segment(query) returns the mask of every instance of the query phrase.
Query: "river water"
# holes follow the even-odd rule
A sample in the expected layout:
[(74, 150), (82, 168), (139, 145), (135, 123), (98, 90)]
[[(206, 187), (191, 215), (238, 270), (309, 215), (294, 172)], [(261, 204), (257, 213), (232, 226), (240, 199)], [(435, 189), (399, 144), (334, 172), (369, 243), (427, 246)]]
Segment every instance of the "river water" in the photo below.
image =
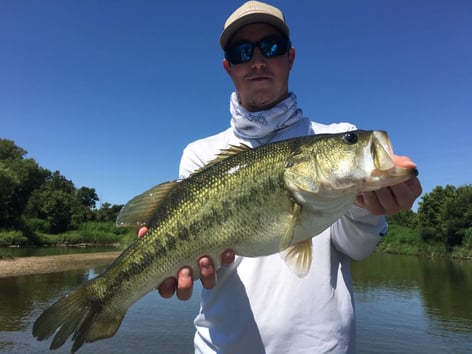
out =
[[(352, 268), (357, 317), (357, 353), (472, 353), (472, 262), (466, 262), (392, 255), (376, 254), (360, 262), (353, 262)], [(191, 301), (183, 302), (174, 299), (166, 300), (152, 292), (132, 306), (115, 337), (84, 345), (78, 353), (92, 353), (150, 353), (179, 354), (192, 352), (193, 318), (198, 309), (198, 284)], [(93, 276), (102, 269), (91, 269), (84, 271), (74, 271), (52, 274), (5, 278), (0, 278), (0, 353), (68, 353), (70, 349), (70, 342), (55, 352), (48, 351), (49, 342), (37, 342), (31, 335), (32, 324), (37, 317), (50, 303)]]

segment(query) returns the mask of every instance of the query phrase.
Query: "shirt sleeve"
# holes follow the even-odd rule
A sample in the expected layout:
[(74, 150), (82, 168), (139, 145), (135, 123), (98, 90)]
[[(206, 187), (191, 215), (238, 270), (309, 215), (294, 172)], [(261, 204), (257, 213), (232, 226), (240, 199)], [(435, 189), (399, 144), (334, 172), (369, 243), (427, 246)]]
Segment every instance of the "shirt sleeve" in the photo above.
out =
[(387, 224), (385, 215), (374, 215), (364, 209), (353, 204), (340, 219), (335, 222), (331, 227), (331, 238), (334, 246), (338, 251), (343, 253), (353, 259), (358, 260), (362, 259), (370, 255), (375, 249), (377, 245), (387, 231)]
[(232, 144), (237, 145), (238, 141), (231, 141), (229, 132), (231, 128), (227, 129), (227, 130), (206, 138), (197, 140), (187, 145), (184, 150), (181, 159), (179, 169), (179, 178), (182, 179), (186, 178), (190, 175), (204, 166), (216, 157), (221, 150)]
[(196, 152), (196, 149), (193, 149), (189, 144), (184, 150), (180, 161), (179, 172), (179, 178), (182, 179), (186, 178), (194, 172), (203, 166), (205, 162), (202, 159)]

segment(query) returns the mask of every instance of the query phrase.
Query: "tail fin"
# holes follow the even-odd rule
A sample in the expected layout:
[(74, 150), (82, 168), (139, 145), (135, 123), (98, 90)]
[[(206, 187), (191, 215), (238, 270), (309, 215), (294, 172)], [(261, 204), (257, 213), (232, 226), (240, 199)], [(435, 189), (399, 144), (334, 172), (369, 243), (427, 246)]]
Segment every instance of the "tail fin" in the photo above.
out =
[(119, 312), (116, 308), (112, 309), (106, 306), (100, 300), (91, 298), (88, 293), (86, 287), (80, 287), (59, 300), (49, 308), (43, 312), (33, 325), (33, 335), (40, 341), (47, 339), (56, 333), (49, 349), (56, 349), (60, 347), (64, 344), (68, 337), (72, 335), (73, 345), (71, 351), (73, 353), (77, 351), (84, 343), (91, 342), (113, 336), (120, 326), (126, 312)]

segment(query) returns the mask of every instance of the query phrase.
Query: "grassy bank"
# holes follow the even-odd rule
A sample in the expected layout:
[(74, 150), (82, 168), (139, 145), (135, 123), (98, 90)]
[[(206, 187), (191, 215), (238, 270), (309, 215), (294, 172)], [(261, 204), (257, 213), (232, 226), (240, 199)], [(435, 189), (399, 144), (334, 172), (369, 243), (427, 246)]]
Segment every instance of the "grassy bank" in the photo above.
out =
[[(18, 246), (19, 247), (41, 247), (85, 245), (94, 246), (119, 246), (127, 245), (136, 239), (136, 231), (132, 228), (117, 228), (114, 223), (90, 222), (81, 225), (76, 229), (61, 234), (53, 235), (37, 231), (32, 231), (30, 227), (22, 230), (0, 230), (0, 247)], [(410, 228), (395, 224), (390, 224), (388, 234), (378, 246), (378, 251), (386, 253), (412, 255), (431, 257), (445, 257), (465, 259), (472, 259), (472, 247), (461, 247), (449, 248), (442, 244), (432, 244), (424, 242), (416, 231)]]
[(120, 245), (127, 244), (137, 236), (133, 228), (118, 228), (112, 223), (91, 222), (82, 224), (75, 229), (59, 234), (49, 234), (34, 230), (26, 226), (20, 230), (0, 230), (0, 247), (7, 247), (12, 246), (25, 247), (63, 246), (84, 244), (88, 245), (105, 246)]
[(416, 231), (410, 228), (395, 224), (391, 224), (387, 235), (378, 246), (378, 251), (388, 253), (396, 254), (415, 255), (431, 257), (444, 257), (466, 259), (472, 259), (472, 249), (467, 247), (457, 247), (449, 248), (442, 244), (432, 244), (424, 242)]

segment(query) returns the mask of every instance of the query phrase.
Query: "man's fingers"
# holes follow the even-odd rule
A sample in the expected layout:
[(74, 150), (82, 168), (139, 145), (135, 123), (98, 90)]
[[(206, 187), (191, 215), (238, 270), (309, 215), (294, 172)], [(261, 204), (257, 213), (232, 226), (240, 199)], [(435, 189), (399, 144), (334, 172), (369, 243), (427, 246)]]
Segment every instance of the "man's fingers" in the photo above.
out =
[(180, 300), (188, 300), (192, 295), (193, 283), (192, 272), (191, 268), (187, 267), (183, 267), (178, 273), (178, 278), (171, 277), (167, 278), (159, 285), (157, 289), (160, 295), (164, 298), (171, 298), (175, 292)]
[(177, 279), (173, 277), (168, 277), (170, 278), (167, 278), (159, 285), (157, 289), (160, 295), (164, 298), (169, 298), (173, 296), (175, 292), (177, 284)]
[[(363, 192), (362, 195), (362, 207), (366, 208), (368, 210), (373, 214), (376, 215), (381, 215), (385, 214), (385, 209), (382, 203), (379, 199), (379, 195), (378, 191), (376, 192)], [(389, 190), (385, 188), (387, 191)]]
[(177, 287), (177, 297), (181, 300), (187, 300), (191, 297), (193, 288), (193, 281), (192, 272), (191, 268), (187, 267), (183, 267), (179, 272), (178, 274)]
[(138, 234), (138, 238), (141, 238), (142, 237), (147, 233), (148, 229), (148, 228), (144, 226), (140, 228), (139, 227)]
[(235, 254), (233, 250), (229, 249), (227, 249), (222, 253), (221, 260), (221, 265), (224, 266), (228, 266), (235, 261)]
[(202, 284), (204, 288), (209, 289), (213, 288), (216, 284), (216, 272), (213, 261), (208, 257), (201, 257), (198, 262), (198, 264), (200, 268), (200, 276)]
[(373, 192), (364, 192), (356, 197), (356, 203), (360, 206), (368, 210), (372, 213), (378, 215), (382, 215), (382, 214), (390, 216), (395, 214), (402, 210), (406, 210), (411, 208), (414, 202), (422, 192), (421, 185), (418, 178), (414, 177), (402, 183), (392, 186), (383, 188)]
[[(160, 295), (165, 298), (171, 298), (175, 292), (180, 300), (187, 300), (192, 296), (193, 284), (193, 277), (191, 267), (182, 267), (178, 273), (177, 278), (171, 277), (166, 279), (159, 285), (157, 289)], [(203, 256), (198, 261), (198, 265), (200, 269), (200, 277), (203, 287), (207, 289), (210, 289), (215, 287), (217, 281), (215, 265), (210, 257)], [(234, 262), (235, 255), (233, 250), (225, 250), (221, 256), (221, 260), (222, 266), (227, 266)]]
[[(207, 289), (211, 289), (216, 286), (217, 279), (215, 266), (211, 258), (204, 256), (199, 259), (198, 263), (200, 270), (200, 276), (203, 287)], [(221, 256), (221, 266), (227, 266), (234, 262), (235, 256), (234, 251), (228, 249), (223, 252)]]

